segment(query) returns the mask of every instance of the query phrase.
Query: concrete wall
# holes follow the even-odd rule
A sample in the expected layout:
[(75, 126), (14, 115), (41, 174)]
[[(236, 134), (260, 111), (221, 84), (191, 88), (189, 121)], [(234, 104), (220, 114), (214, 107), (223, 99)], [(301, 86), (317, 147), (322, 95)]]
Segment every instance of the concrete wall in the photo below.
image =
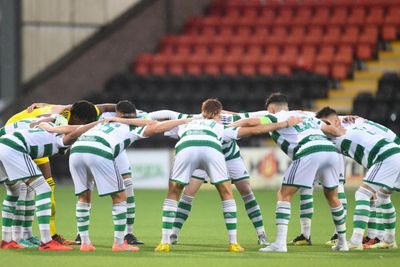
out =
[[(99, 41), (92, 47), (77, 58), (63, 65), (60, 71), (52, 75), (43, 82), (31, 88), (17, 101), (3, 112), (2, 119), (6, 119), (33, 102), (44, 102), (65, 104), (73, 102), (80, 99), (88, 94), (91, 90), (101, 90), (106, 80), (116, 73), (126, 71), (128, 67), (138, 53), (155, 51), (160, 38), (167, 33), (165, 24), (166, 18), (166, 0), (158, 0), (114, 31), (106, 38)], [(201, 15), (210, 0), (171, 0), (173, 8), (172, 17), (173, 31), (179, 31), (188, 16), (192, 16)], [(58, 44), (52, 42), (54, 46)]]
[(23, 44), (22, 49), (22, 80), (26, 81), (81, 43), (84, 40), (90, 36), (102, 26), (108, 23), (118, 16), (128, 8), (142, 0), (22, 0), (22, 40)]

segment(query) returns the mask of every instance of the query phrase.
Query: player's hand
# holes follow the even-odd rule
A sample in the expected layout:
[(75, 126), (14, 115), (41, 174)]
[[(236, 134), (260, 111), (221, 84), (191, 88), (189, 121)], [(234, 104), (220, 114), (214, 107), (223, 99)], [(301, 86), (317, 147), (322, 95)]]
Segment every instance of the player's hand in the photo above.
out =
[(292, 116), (287, 120), (287, 124), (288, 126), (286, 127), (291, 127), (295, 125), (303, 122), (303, 119), (300, 117), (296, 117)]
[(27, 106), (27, 112), (30, 113), (34, 110), (34, 109), (39, 108), (42, 106), (41, 103), (35, 103), (31, 104), (28, 108)]
[(120, 118), (116, 117), (106, 117), (108, 118), (104, 118), (103, 121), (104, 122), (118, 122)]
[(351, 116), (347, 116), (343, 117), (343, 122), (346, 123), (354, 123), (357, 118), (359, 118), (358, 116), (354, 116), (350, 115)]
[(30, 123), (29, 127), (32, 128), (36, 127), (37, 126), (42, 122), (39, 121), (35, 121), (31, 123)]

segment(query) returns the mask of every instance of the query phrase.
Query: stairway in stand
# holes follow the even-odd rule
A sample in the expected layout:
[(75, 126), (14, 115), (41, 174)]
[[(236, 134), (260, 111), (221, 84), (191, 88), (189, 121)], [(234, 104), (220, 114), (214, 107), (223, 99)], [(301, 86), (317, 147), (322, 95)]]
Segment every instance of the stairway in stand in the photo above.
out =
[(354, 76), (352, 80), (345, 80), (340, 82), (339, 89), (330, 89), (328, 99), (315, 100), (314, 110), (318, 110), (325, 106), (331, 106), (341, 113), (347, 114), (351, 113), (353, 100), (360, 92), (367, 92), (375, 94), (378, 87), (378, 82), (384, 72), (400, 72), (400, 41), (395, 41), (390, 43), (390, 49), (385, 51), (379, 51), (377, 60), (372, 60), (365, 63), (365, 70), (358, 70), (354, 72)]

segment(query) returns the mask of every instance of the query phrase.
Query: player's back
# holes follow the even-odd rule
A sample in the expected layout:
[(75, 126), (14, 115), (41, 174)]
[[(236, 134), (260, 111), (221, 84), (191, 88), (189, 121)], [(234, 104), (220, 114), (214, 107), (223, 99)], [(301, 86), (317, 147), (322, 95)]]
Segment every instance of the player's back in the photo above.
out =
[(52, 109), (53, 105), (50, 105), (40, 108), (33, 109), (30, 113), (26, 110), (24, 110), (12, 116), (6, 123), (6, 125), (25, 119), (37, 118), (39, 116), (46, 114), (50, 114)]
[(207, 146), (216, 148), (221, 151), (221, 142), (224, 132), (224, 126), (214, 120), (206, 119), (197, 119), (185, 124), (179, 126), (177, 133), (179, 140), (175, 146), (177, 150), (190, 146)]
[(378, 158), (382, 159), (383, 153), (386, 156), (393, 152), (399, 151), (400, 147), (395, 143), (376, 132), (368, 129), (365, 124), (358, 123), (351, 127), (346, 127), (346, 134), (337, 138), (333, 139), (336, 146), (343, 154), (349, 156), (368, 169)]
[(31, 124), (32, 123), (38, 119), (35, 118), (28, 118), (30, 119), (25, 119), (13, 122), (13, 123), (6, 124), (5, 126), (0, 129), (0, 136), (2, 136), (5, 134), (7, 134), (16, 131), (16, 130), (29, 129)]
[(114, 122), (105, 122), (97, 125), (79, 137), (72, 147), (74, 148), (79, 146), (82, 147), (96, 147), (105, 151), (111, 151), (115, 157), (123, 150), (127, 148), (131, 143), (143, 137), (141, 134), (143, 133), (145, 127), (128, 126), (130, 125)]
[(33, 128), (29, 129), (16, 130), (1, 137), (1, 142), (7, 145), (12, 146), (18, 150), (18, 148), (22, 149), (29, 153), (32, 158), (48, 157), (57, 153), (58, 153), (60, 148), (66, 148), (62, 141), (62, 135), (48, 132), (38, 127)]
[(273, 132), (271, 135), (273, 139), (289, 157), (293, 159), (299, 156), (298, 154), (303, 154), (312, 150), (316, 152), (318, 145), (322, 151), (332, 151), (334, 148), (333, 144), (329, 141), (321, 130), (321, 121), (314, 116), (313, 113), (303, 111), (299, 111), (283, 111), (267, 116), (273, 122), (278, 122), (287, 121), (292, 116), (303, 118), (303, 122), (288, 128), (283, 128)]

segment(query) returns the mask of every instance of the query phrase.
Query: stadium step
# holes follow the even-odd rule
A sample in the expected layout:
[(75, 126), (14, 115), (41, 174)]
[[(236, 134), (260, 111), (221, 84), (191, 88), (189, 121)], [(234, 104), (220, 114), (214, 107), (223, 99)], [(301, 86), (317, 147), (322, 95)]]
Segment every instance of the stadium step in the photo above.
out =
[(314, 102), (314, 110), (317, 110), (325, 106), (331, 106), (338, 110), (338, 112), (345, 113), (350, 113), (352, 109), (352, 103), (354, 98), (360, 93), (365, 92), (375, 94), (378, 87), (378, 81), (385, 72), (400, 72), (400, 41), (395, 41), (390, 44), (391, 51), (379, 51), (378, 56), (378, 60), (374, 60), (366, 62), (364, 70), (358, 70), (354, 72), (353, 80), (340, 81), (340, 89), (330, 89), (328, 95), (328, 99), (319, 99)]
[(354, 79), (357, 80), (378, 80), (384, 73), (385, 72), (377, 71), (367, 71), (363, 70), (365, 71), (355, 71), (354, 75)]
[(391, 49), (394, 51), (400, 51), (400, 41), (395, 41), (391, 42)]

